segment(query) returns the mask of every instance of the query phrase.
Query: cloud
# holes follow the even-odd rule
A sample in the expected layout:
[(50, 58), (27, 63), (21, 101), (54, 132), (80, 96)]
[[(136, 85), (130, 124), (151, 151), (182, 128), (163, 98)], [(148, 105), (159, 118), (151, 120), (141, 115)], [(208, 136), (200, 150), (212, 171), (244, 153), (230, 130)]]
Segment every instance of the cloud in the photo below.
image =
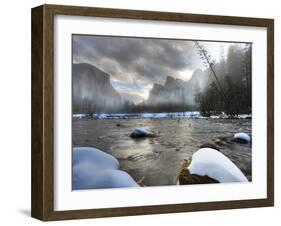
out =
[(135, 78), (145, 81), (156, 82), (163, 82), (168, 75), (172, 76), (177, 74), (179, 72), (177, 71), (192, 70), (197, 66), (198, 57), (194, 57), (195, 52), (194, 43), (191, 41), (173, 40), (138, 38), (115, 37), (103, 36), (77, 35), (73, 35), (73, 61), (76, 63), (89, 63), (98, 67), (102, 70), (110, 74), (115, 80), (124, 81), (130, 81)]
[[(154, 82), (163, 84), (167, 76), (171, 76), (187, 80), (191, 77), (193, 71), (198, 68), (202, 68), (202, 62), (200, 59), (193, 41), (181, 40), (172, 40), (162, 39), (104, 36), (86, 35), (72, 35), (73, 63), (88, 63), (93, 65), (108, 73), (113, 81), (113, 86), (124, 95), (127, 93), (129, 99), (133, 99), (137, 102), (146, 96), (147, 90), (143, 91), (144, 87), (152, 86)], [(215, 57), (219, 56), (220, 43), (206, 43), (205, 41), (204, 45), (207, 49), (210, 45), (211, 53)], [(126, 91), (120, 86), (120, 82), (126, 85)], [(139, 89), (135, 86), (139, 84)], [(119, 87), (117, 83), (119, 81)]]
[(126, 99), (135, 103), (139, 103), (148, 98), (149, 92), (151, 90), (152, 86), (149, 82), (143, 83), (138, 82), (135, 78), (131, 83), (129, 83), (117, 81), (112, 80), (111, 83), (118, 92)]

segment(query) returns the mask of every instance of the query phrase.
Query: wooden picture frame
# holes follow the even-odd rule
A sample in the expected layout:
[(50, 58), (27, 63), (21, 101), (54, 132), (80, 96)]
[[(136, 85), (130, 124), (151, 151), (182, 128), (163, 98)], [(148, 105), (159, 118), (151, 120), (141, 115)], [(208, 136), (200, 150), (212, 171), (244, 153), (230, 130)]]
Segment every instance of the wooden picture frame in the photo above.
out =
[[(32, 9), (32, 118), (32, 194), (31, 211), (32, 217), (45, 221), (56, 220), (91, 218), (135, 215), (172, 213), (179, 212), (212, 210), (242, 208), (274, 206), (274, 19), (269, 19), (238, 17), (175, 13), (116, 9), (53, 5), (43, 5)], [(134, 19), (160, 21), (199, 23), (223, 25), (233, 25), (263, 27), (267, 29), (267, 151), (267, 198), (262, 199), (255, 199), (228, 201), (171, 204), (167, 205), (140, 206), (116, 208), (84, 209), (61, 211), (54, 211), (54, 97), (54, 15), (62, 15), (96, 17)]]

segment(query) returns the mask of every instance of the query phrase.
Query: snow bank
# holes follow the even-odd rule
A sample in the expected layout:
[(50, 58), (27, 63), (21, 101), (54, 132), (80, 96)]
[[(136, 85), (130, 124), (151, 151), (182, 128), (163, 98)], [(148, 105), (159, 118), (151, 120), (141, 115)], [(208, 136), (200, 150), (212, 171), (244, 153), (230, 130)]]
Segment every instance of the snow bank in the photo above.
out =
[(82, 119), (90, 117), (94, 119), (133, 119), (146, 118), (150, 119), (173, 118), (196, 118), (201, 117), (200, 113), (196, 111), (193, 112), (175, 112), (151, 113), (122, 113), (104, 114), (106, 113), (88, 115), (86, 114), (73, 114), (73, 118), (76, 119)]
[(84, 114), (73, 114), (73, 118), (76, 119), (82, 119), (86, 117), (88, 115)]
[(236, 141), (242, 143), (250, 143), (251, 139), (249, 135), (245, 133), (236, 133), (233, 138), (235, 142)]
[(119, 166), (118, 160), (112, 156), (100, 150), (95, 148), (85, 147), (81, 147), (77, 148), (73, 148), (73, 160), (72, 164), (73, 168), (73, 173), (72, 184), (74, 190), (79, 189), (109, 188), (134, 187), (140, 186), (131, 178), (131, 176), (122, 170), (118, 170)]
[[(207, 117), (201, 116), (200, 112), (196, 111), (190, 111), (186, 112), (172, 112), (152, 113), (116, 113), (108, 114), (104, 113), (98, 114), (90, 114), (92, 115), (86, 114), (73, 114), (73, 118), (76, 119), (84, 119), (88, 118), (97, 119), (146, 119), (152, 119), (173, 118), (201, 118), (206, 119), (204, 118), (219, 119), (228, 119), (226, 118), (230, 117), (223, 112), (219, 115), (213, 115), (209, 117)], [(242, 119), (247, 119), (252, 117), (251, 114), (240, 114), (235, 118)]]
[(238, 118), (241, 119), (251, 119), (252, 117), (252, 115), (250, 114), (238, 114)]
[(230, 182), (249, 182), (245, 176), (235, 164), (224, 155), (220, 152), (211, 148), (202, 148), (193, 154), (191, 163), (188, 167), (190, 174), (196, 174), (202, 176), (207, 176), (216, 180), (221, 183)]

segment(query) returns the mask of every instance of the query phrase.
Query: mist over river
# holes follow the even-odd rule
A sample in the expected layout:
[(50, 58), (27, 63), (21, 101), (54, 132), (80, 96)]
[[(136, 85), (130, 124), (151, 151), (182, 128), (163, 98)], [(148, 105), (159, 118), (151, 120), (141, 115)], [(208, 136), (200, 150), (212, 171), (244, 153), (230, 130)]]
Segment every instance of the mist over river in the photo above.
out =
[[(252, 153), (251, 148), (251, 144), (244, 144), (236, 143), (231, 139), (235, 133), (244, 132), (251, 136), (251, 119), (221, 119), (201, 118), (177, 119), (173, 118), (157, 119), (108, 119), (86, 120), (73, 120), (72, 131), (73, 147), (95, 147), (114, 156), (119, 160), (121, 169), (127, 172), (137, 181), (143, 179), (142, 184), (146, 186), (174, 185), (181, 165), (185, 159), (191, 158), (192, 154), (198, 150), (201, 145), (208, 144), (214, 145), (232, 161), (236, 164), (249, 180), (251, 180)], [(143, 127), (148, 129), (157, 133), (157, 137), (135, 139), (130, 137), (132, 130), (137, 127)]]

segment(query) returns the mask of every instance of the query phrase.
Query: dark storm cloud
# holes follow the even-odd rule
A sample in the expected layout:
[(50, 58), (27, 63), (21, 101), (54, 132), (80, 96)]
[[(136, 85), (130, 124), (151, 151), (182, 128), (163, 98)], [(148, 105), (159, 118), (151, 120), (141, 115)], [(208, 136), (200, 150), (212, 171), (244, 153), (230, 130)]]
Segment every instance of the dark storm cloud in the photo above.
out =
[(168, 75), (175, 76), (181, 71), (188, 70), (194, 70), (198, 63), (198, 57), (196, 56), (196, 50), (192, 41), (167, 40), (159, 39), (129, 38), (98, 36), (73, 35), (73, 59), (74, 63), (89, 63), (98, 67), (102, 70), (110, 74), (113, 79), (121, 81), (131, 82), (135, 79), (141, 82), (163, 82)]

